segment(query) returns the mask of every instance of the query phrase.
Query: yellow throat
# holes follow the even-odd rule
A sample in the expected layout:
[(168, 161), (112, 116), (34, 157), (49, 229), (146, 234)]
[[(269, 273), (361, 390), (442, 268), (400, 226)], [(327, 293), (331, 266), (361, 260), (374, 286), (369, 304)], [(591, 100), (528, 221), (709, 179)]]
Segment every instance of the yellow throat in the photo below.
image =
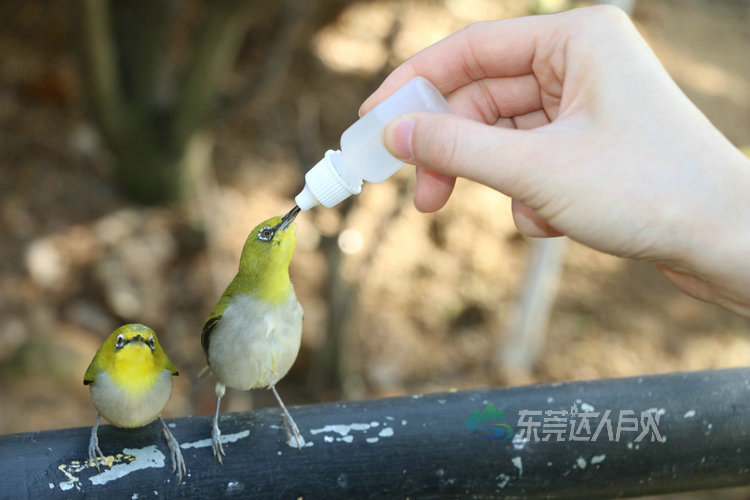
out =
[(164, 368), (157, 363), (156, 357), (147, 344), (139, 342), (132, 342), (114, 354), (111, 369), (107, 370), (111, 380), (125, 391), (134, 396), (143, 394), (153, 387)]
[(297, 212), (290, 216), (289, 213), (283, 217), (279, 216), (268, 219), (257, 226), (251, 231), (245, 243), (240, 261), (238, 273), (226, 291), (232, 294), (249, 294), (264, 302), (274, 304), (281, 303), (287, 299), (292, 290), (292, 286), (289, 276), (289, 267), (294, 251), (296, 240), (294, 233), (295, 225), (293, 220)]
[(178, 374), (177, 369), (164, 352), (159, 343), (153, 330), (142, 324), (127, 324), (115, 330), (104, 342), (95, 355), (84, 376), (84, 384), (95, 383), (98, 376), (105, 372), (112, 383), (131, 395), (137, 396), (151, 389), (165, 370), (174, 375)]

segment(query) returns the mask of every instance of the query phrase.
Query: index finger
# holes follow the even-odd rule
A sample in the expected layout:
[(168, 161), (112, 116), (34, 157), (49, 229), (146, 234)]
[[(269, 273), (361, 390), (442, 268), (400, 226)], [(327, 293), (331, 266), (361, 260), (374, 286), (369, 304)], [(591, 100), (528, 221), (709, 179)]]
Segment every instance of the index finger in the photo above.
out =
[(489, 78), (520, 76), (532, 73), (532, 65), (537, 44), (537, 35), (541, 33), (547, 23), (546, 16), (536, 16), (494, 21), (481, 22), (470, 25), (412, 56), (393, 71), (380, 86), (360, 107), (361, 116), (415, 76), (423, 76), (435, 85), (442, 94), (447, 95), (474, 81)]

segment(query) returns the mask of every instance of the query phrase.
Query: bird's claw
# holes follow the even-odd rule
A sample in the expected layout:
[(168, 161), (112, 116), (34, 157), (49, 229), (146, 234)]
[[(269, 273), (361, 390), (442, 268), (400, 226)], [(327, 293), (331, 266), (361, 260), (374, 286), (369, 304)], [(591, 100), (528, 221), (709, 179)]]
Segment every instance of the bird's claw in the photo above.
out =
[(103, 461), (107, 460), (99, 446), (98, 437), (97, 433), (98, 425), (99, 420), (97, 419), (96, 425), (92, 429), (91, 435), (88, 448), (88, 458), (89, 462), (96, 466), (98, 472), (102, 472), (101, 471), (99, 463), (99, 457)]
[(172, 465), (172, 473), (176, 472), (178, 477), (178, 484), (181, 484), (182, 479), (187, 473), (186, 469), (186, 465), (183, 457), (179, 447), (179, 444), (175, 438), (171, 437), (168, 441), (168, 445), (171, 453)]
[(185, 462), (181, 452), (179, 443), (172, 433), (169, 430), (166, 424), (161, 416), (159, 417), (163, 427), (163, 432), (170, 451), (172, 463), (172, 472), (177, 473), (178, 479), (178, 485), (181, 484), (182, 478), (187, 474)]
[(99, 461), (100, 458), (103, 463), (106, 459), (98, 444), (98, 440), (94, 439), (89, 445), (89, 452), (88, 456), (89, 462), (96, 466), (98, 472), (101, 472)]
[(296, 447), (301, 451), (305, 442), (298, 427), (295, 422), (289, 413), (282, 411), (282, 420), (285, 426), (286, 433), (287, 437), (287, 443), (293, 446), (296, 444)]
[(282, 420), (284, 423), (287, 436), (287, 443), (292, 447), (295, 443), (297, 448), (301, 451), (305, 443), (297, 425), (289, 412), (283, 402), (274, 385), (270, 387), (277, 400), (282, 411)]
[(218, 461), (221, 466), (223, 466), (222, 456), (226, 456), (223, 446), (220, 439), (221, 433), (219, 429), (217, 424), (214, 424), (212, 431), (212, 448), (214, 457)]

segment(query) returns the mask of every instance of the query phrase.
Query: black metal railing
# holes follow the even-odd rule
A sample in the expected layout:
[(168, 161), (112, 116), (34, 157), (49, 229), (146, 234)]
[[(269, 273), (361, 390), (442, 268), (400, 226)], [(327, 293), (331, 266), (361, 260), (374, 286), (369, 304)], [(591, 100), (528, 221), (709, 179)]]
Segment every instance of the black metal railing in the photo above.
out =
[(104, 466), (100, 472), (86, 462), (89, 427), (0, 436), (1, 497), (17, 498), (72, 497), (130, 498), (196, 496), (210, 498), (220, 496), (279, 498), (429, 498), (464, 497), (591, 498), (641, 495), (743, 485), (750, 483), (750, 368), (742, 368), (423, 395), (290, 408), (308, 444), (300, 451), (287, 445), (279, 411), (272, 409), (222, 415), (221, 424), (227, 455), (222, 468), (214, 461), (209, 443), (211, 416), (188, 417), (167, 421), (180, 442), (189, 473), (178, 486), (159, 424), (129, 431), (103, 425), (98, 432), (103, 453), (114, 456), (113, 467)]

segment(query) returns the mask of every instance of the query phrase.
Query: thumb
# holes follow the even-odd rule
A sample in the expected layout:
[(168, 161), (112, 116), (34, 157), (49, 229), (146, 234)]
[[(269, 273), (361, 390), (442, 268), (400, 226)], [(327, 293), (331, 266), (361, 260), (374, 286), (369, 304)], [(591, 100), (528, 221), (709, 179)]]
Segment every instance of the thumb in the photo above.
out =
[(523, 130), (509, 129), (492, 126), (451, 114), (417, 113), (402, 116), (388, 123), (383, 132), (383, 143), (393, 155), (404, 161), (450, 177), (464, 177), (484, 184), (515, 198), (524, 199), (530, 193), (523, 187), (530, 181), (529, 176), (539, 179), (539, 170), (528, 167), (545, 166), (541, 152), (549, 149), (550, 134), (546, 134), (546, 147), (541, 149), (542, 137), (538, 130)]

